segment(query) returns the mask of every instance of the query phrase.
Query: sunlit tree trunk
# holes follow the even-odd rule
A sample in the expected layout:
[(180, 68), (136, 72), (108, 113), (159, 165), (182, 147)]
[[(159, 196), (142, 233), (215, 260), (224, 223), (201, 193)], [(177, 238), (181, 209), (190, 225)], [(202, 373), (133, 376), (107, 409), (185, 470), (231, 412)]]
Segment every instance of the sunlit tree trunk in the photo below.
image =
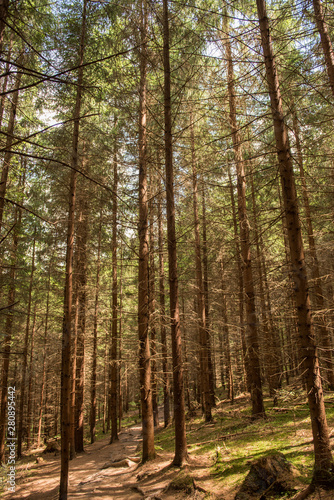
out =
[(297, 309), (299, 337), (302, 367), (306, 386), (311, 419), (314, 445), (315, 463), (313, 478), (313, 484), (333, 484), (333, 478), (334, 466), (332, 457), (321, 382), (317, 350), (315, 343), (308, 282), (305, 262), (293, 168), (287, 130), (285, 124), (278, 78), (271, 39), (269, 22), (264, 0), (257, 0), (257, 6), (266, 74), (273, 118), (274, 130), (286, 219), (293, 276), (295, 286), (294, 290)]
[(333, 95), (334, 95), (334, 54), (332, 44), (324, 17), (323, 11), (322, 4), (320, 0), (313, 0), (313, 4), (317, 27), (320, 35), (321, 43), (325, 59), (326, 67), (330, 85)]
[(15, 215), (12, 250), (12, 261), (10, 265), (10, 283), (8, 295), (8, 312), (5, 324), (3, 346), (3, 359), (1, 383), (1, 402), (0, 425), (0, 464), (4, 464), (5, 456), (6, 414), (9, 367), (11, 347), (12, 337), (12, 331), (14, 315), (12, 308), (13, 308), (15, 302), (16, 288), (16, 268), (17, 258), (18, 238), (19, 228), (21, 220), (21, 214), (18, 209), (15, 209)]
[[(157, 364), (156, 327), (156, 316), (155, 305), (156, 301), (155, 296), (155, 266), (154, 229), (153, 224), (154, 218), (154, 214), (152, 198), (153, 196), (152, 191), (150, 195), (149, 208), (149, 257), (150, 261), (149, 266), (149, 318), (150, 328), (151, 350), (151, 363), (152, 383), (151, 381), (152, 389), (152, 401), (154, 421), (154, 426), (159, 427), (158, 401), (157, 388)], [(153, 180), (151, 176), (151, 186), (153, 182)]]
[(320, 346), (324, 352), (323, 363), (325, 370), (323, 377), (328, 383), (328, 388), (334, 391), (334, 371), (332, 353), (331, 337), (326, 325), (324, 314), (325, 306), (324, 296), (320, 276), (320, 268), (317, 253), (312, 221), (308, 190), (306, 182), (303, 161), (302, 148), (300, 140), (300, 133), (296, 110), (294, 108), (293, 113), (293, 127), (296, 140), (297, 157), (302, 187), (302, 194), (305, 213), (310, 256), (311, 260), (311, 271), (314, 282), (313, 288), (314, 290), (314, 307), (315, 311), (319, 311), (317, 318), (317, 323), (315, 327)]
[[(263, 402), (260, 361), (259, 344), (257, 326), (257, 317), (255, 305), (255, 296), (251, 257), (249, 227), (246, 203), (246, 186), (245, 167), (241, 147), (241, 138), (236, 118), (236, 102), (234, 80), (234, 74), (230, 38), (226, 28), (225, 48), (228, 67), (228, 84), (229, 106), (229, 114), (237, 176), (238, 207), (243, 275), (244, 293), (247, 327), (247, 350), (249, 366), (252, 406), (252, 413), (254, 417), (259, 416), (263, 416), (265, 412)], [(227, 29), (227, 20), (225, 23)]]
[(148, 17), (146, 0), (142, 0), (141, 9), (141, 42), (140, 67), (140, 105), (139, 128), (139, 263), (138, 296), (138, 325), (139, 347), (139, 377), (141, 404), (141, 411), (143, 443), (142, 463), (155, 458), (154, 439), (154, 425), (152, 401), (150, 349), (149, 340), (149, 295), (148, 284), (149, 250), (147, 172), (147, 133), (146, 122), (147, 118), (146, 99), (147, 51), (147, 22)]
[[(16, 77), (12, 101), (10, 108), (9, 119), (7, 129), (7, 134), (4, 158), (2, 171), (0, 183), (0, 233), (2, 228), (5, 197), (7, 186), (8, 175), (12, 156), (12, 145), (14, 137), (14, 130), (19, 94), (19, 89), (21, 81), (22, 73), (18, 72)], [(18, 62), (23, 63), (23, 56), (21, 55)]]
[(111, 378), (110, 382), (111, 406), (111, 431), (110, 444), (118, 439), (117, 403), (117, 380), (118, 368), (117, 353), (118, 307), (118, 287), (117, 264), (117, 215), (118, 205), (117, 200), (118, 178), (117, 149), (117, 139), (115, 136), (115, 140), (113, 156), (113, 192), (112, 223), (113, 227), (112, 244), (112, 324), (111, 347), (111, 365), (110, 370)]
[[(59, 500), (67, 500), (68, 490), (68, 484), (70, 437), (71, 389), (71, 327), (73, 280), (73, 259), (75, 204), (77, 175), (78, 159), (79, 128), (81, 103), (82, 97), (83, 68), (81, 65), (78, 70), (76, 101), (73, 116), (74, 119), (72, 141), (71, 170), (69, 192), (68, 219), (66, 254), (66, 262), (64, 300), (63, 333), (62, 338), (61, 386), (61, 462), (60, 481)], [(83, 5), (82, 22), (79, 55), (79, 63), (83, 65), (86, 18), (86, 8), (87, 0), (83, 0)]]
[(209, 365), (208, 355), (209, 347), (209, 341), (206, 328), (206, 314), (202, 267), (201, 249), (199, 223), (198, 206), (198, 199), (197, 174), (194, 137), (193, 116), (190, 112), (190, 117), (191, 121), (190, 125), (192, 164), (193, 207), (194, 221), (195, 251), (196, 284), (197, 286), (197, 307), (200, 349), (201, 388), (202, 397), (204, 408), (205, 421), (208, 422), (212, 420), (211, 408), (212, 404), (212, 400), (210, 390)]
[(99, 294), (100, 280), (100, 264), (101, 242), (102, 218), (102, 208), (100, 211), (100, 217), (98, 239), (97, 261), (96, 268), (95, 296), (94, 309), (93, 332), (93, 345), (92, 360), (91, 383), (91, 397), (90, 420), (90, 433), (91, 443), (95, 443), (96, 421), (96, 390), (97, 368), (97, 337), (98, 315)]
[(31, 446), (31, 421), (33, 421), (32, 410), (32, 405), (33, 397), (32, 388), (34, 369), (33, 357), (34, 353), (34, 344), (36, 325), (36, 319), (37, 301), (35, 304), (33, 318), (33, 322), (31, 336), (30, 356), (29, 367), (28, 389), (27, 416), (27, 423), (26, 427), (27, 431), (27, 450), (29, 450)]
[(17, 459), (21, 458), (22, 454), (22, 448), (23, 432), (25, 413), (25, 399), (26, 379), (26, 375), (28, 363), (28, 351), (30, 328), (31, 307), (32, 299), (33, 281), (34, 277), (35, 265), (36, 234), (36, 228), (34, 234), (33, 244), (33, 248), (29, 286), (27, 306), (27, 311), (25, 332), (22, 362), (21, 394), (20, 395), (19, 419), (18, 428), (17, 455)]
[(181, 335), (179, 306), (178, 289), (177, 255), (176, 246), (175, 216), (174, 181), (172, 143), (171, 98), (171, 77), (169, 47), (169, 25), (168, 0), (163, 0), (163, 39), (164, 85), (164, 107), (165, 129), (165, 159), (166, 181), (167, 205), (167, 225), (169, 268), (170, 302), (171, 329), (172, 343), (173, 374), (175, 437), (175, 455), (173, 461), (174, 465), (181, 466), (187, 458), (186, 428), (185, 425), (185, 408), (183, 378)]
[(162, 356), (163, 383), (164, 403), (164, 426), (167, 427), (170, 423), (170, 390), (168, 368), (167, 348), (165, 306), (165, 287), (164, 283), (165, 279), (164, 270), (164, 259), (163, 236), (162, 204), (162, 184), (160, 184), (160, 192), (158, 198), (158, 233), (159, 255), (159, 293), (160, 315), (160, 330), (161, 334)]

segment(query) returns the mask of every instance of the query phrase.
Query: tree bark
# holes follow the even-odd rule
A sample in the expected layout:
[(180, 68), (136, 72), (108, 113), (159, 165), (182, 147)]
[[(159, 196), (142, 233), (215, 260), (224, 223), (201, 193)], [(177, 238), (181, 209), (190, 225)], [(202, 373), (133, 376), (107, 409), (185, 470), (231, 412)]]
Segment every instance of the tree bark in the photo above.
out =
[[(153, 205), (152, 199), (153, 195), (151, 190), (149, 205), (149, 257), (150, 261), (149, 266), (149, 318), (150, 328), (151, 350), (151, 369), (152, 379), (151, 383), (152, 389), (152, 400), (154, 423), (155, 428), (159, 426), (158, 398), (157, 391), (157, 362), (156, 331), (155, 290), (155, 264), (154, 231), (153, 222), (154, 218)], [(153, 180), (151, 176), (151, 187), (153, 184)]]
[[(6, 415), (7, 403), (8, 379), (9, 373), (10, 354), (11, 350), (13, 318), (14, 319), (12, 308), (10, 306), (8, 313), (5, 325), (3, 345), (4, 345), (1, 385), (1, 402), (0, 425), (0, 464), (4, 464), (5, 456)], [(17, 207), (15, 210), (15, 217), (12, 250), (12, 262), (10, 268), (10, 283), (8, 295), (8, 304), (9, 306), (15, 303), (16, 285), (16, 268), (17, 258), (18, 238), (19, 228), (21, 220), (21, 214)]]
[[(229, 114), (237, 176), (238, 208), (242, 262), (243, 271), (244, 295), (246, 313), (247, 329), (247, 345), (251, 391), (252, 407), (252, 416), (257, 417), (264, 416), (265, 412), (263, 402), (261, 374), (259, 344), (257, 328), (257, 317), (255, 305), (255, 297), (251, 257), (249, 229), (249, 224), (247, 215), (246, 196), (246, 184), (245, 169), (241, 147), (241, 139), (236, 117), (236, 101), (234, 85), (234, 76), (231, 46), (228, 29), (225, 29), (226, 33), (226, 37), (224, 41), (225, 45), (226, 56), (228, 64), (228, 84), (229, 106)], [(227, 28), (227, 17), (225, 23)]]
[(22, 367), (21, 390), (20, 396), (19, 419), (18, 431), (17, 452), (17, 457), (19, 460), (22, 456), (22, 447), (24, 419), (25, 402), (26, 376), (28, 361), (28, 349), (30, 329), (30, 320), (32, 297), (33, 282), (35, 267), (35, 260), (36, 238), (36, 228), (34, 231), (33, 248), (29, 286), (27, 308), (27, 316), (25, 332), (23, 352)]
[(158, 234), (159, 256), (159, 293), (160, 315), (160, 330), (162, 350), (162, 359), (163, 381), (164, 405), (164, 426), (167, 427), (170, 423), (170, 390), (168, 368), (167, 343), (166, 330), (165, 294), (164, 275), (164, 259), (163, 236), (162, 204), (162, 184), (160, 184), (160, 192), (158, 198)]
[(277, 153), (278, 157), (283, 198), (286, 217), (291, 261), (293, 270), (295, 298), (297, 307), (298, 323), (302, 367), (306, 386), (311, 419), (314, 445), (315, 463), (313, 478), (313, 484), (333, 484), (334, 466), (329, 438), (319, 366), (317, 350), (315, 343), (307, 274), (306, 270), (294, 176), (287, 129), (285, 124), (278, 78), (272, 46), (269, 23), (264, 0), (257, 0), (257, 6), (266, 73), (272, 112)]
[(188, 456), (186, 438), (185, 415), (182, 356), (181, 335), (179, 306), (178, 289), (177, 254), (176, 247), (175, 215), (174, 184), (172, 142), (171, 101), (171, 77), (169, 47), (169, 27), (168, 0), (163, 0), (163, 52), (164, 74), (164, 107), (165, 129), (165, 160), (166, 182), (167, 206), (167, 222), (168, 244), (170, 300), (171, 332), (172, 342), (174, 405), (175, 437), (175, 452), (173, 463), (176, 466), (180, 466), (184, 463)]
[(323, 11), (322, 4), (320, 0), (313, 0), (313, 4), (317, 27), (320, 35), (321, 43), (325, 59), (326, 67), (330, 85), (333, 96), (334, 96), (334, 54), (332, 45), (330, 37), (328, 32), (327, 25), (325, 21)]
[(113, 156), (113, 176), (114, 174), (113, 185), (112, 214), (113, 235), (112, 236), (112, 325), (111, 348), (111, 378), (110, 382), (111, 404), (111, 432), (110, 443), (118, 440), (117, 402), (117, 380), (118, 368), (117, 353), (118, 307), (118, 288), (117, 265), (117, 213), (118, 207), (117, 200), (118, 178), (117, 151), (117, 139), (115, 136), (115, 140)]
[(293, 127), (296, 140), (297, 156), (302, 187), (302, 192), (305, 214), (310, 256), (311, 258), (311, 268), (312, 278), (314, 282), (314, 309), (319, 312), (315, 329), (321, 349), (325, 352), (323, 363), (325, 368), (324, 379), (327, 381), (329, 390), (334, 391), (334, 369), (332, 355), (331, 335), (326, 326), (324, 314), (325, 304), (320, 275), (320, 268), (317, 253), (316, 244), (314, 236), (308, 190), (306, 182), (303, 162), (302, 147), (300, 141), (300, 137), (299, 128), (296, 110), (293, 108)]
[(77, 247), (75, 263), (75, 267), (77, 294), (77, 312), (76, 347), (76, 374), (75, 397), (75, 452), (84, 452), (84, 401), (85, 379), (85, 346), (86, 324), (87, 282), (87, 250), (88, 228), (88, 201), (86, 192), (81, 192), (78, 198), (78, 217), (76, 233), (76, 243)]
[(37, 303), (36, 301), (34, 309), (33, 321), (31, 337), (30, 358), (29, 367), (28, 390), (27, 416), (27, 423), (26, 427), (27, 431), (27, 450), (29, 450), (31, 446), (31, 421), (35, 420), (31, 416), (32, 410), (32, 400), (33, 402), (32, 388), (34, 368), (33, 363), (34, 345), (34, 341), (36, 326), (36, 315)]
[(146, 97), (147, 53), (147, 24), (148, 20), (147, 5), (147, 1), (143, 0), (141, 7), (141, 40), (140, 69), (140, 101), (139, 130), (139, 267), (138, 290), (138, 325), (139, 347), (139, 378), (141, 402), (141, 411), (143, 442), (142, 463), (154, 459), (155, 455), (154, 442), (154, 426), (152, 400), (151, 377), (151, 357), (149, 341), (149, 307), (148, 284), (149, 248), (148, 219), (147, 167), (147, 133), (146, 122), (147, 118)]
[[(61, 462), (60, 481), (59, 500), (67, 500), (68, 490), (69, 457), (71, 398), (71, 317), (72, 313), (73, 267), (74, 225), (76, 190), (78, 158), (79, 129), (82, 94), (83, 72), (83, 68), (81, 65), (78, 70), (76, 101), (73, 117), (74, 121), (73, 129), (72, 144), (71, 167), (69, 197), (67, 236), (66, 255), (66, 270), (64, 296), (64, 306), (62, 348), (61, 379)], [(86, 27), (86, 12), (87, 0), (83, 0), (82, 26), (81, 31), (79, 55), (79, 65), (83, 64), (85, 35)]]
[(197, 175), (194, 138), (193, 117), (192, 113), (190, 113), (190, 125), (192, 165), (193, 208), (194, 220), (195, 254), (196, 282), (197, 288), (197, 308), (199, 335), (200, 351), (201, 386), (202, 400), (203, 400), (205, 421), (209, 423), (212, 419), (211, 409), (212, 399), (210, 389), (209, 364), (209, 341), (206, 328), (206, 313), (203, 281), (201, 249), (199, 223), (198, 206), (197, 195), (198, 197)]
[[(3, 162), (3, 166), (0, 183), (0, 233), (2, 229), (5, 198), (6, 193), (8, 176), (12, 154), (11, 149), (14, 137), (13, 134), (14, 133), (15, 121), (19, 95), (19, 90), (22, 74), (21, 72), (17, 72), (13, 95), (12, 102), (10, 109), (9, 119), (7, 129), (7, 134), (4, 159)], [(19, 64), (22, 64), (23, 60), (22, 54), (19, 59)], [(1, 38), (0, 41), (1, 44)]]
[(206, 199), (204, 182), (203, 181), (202, 198), (202, 233), (203, 237), (202, 248), (203, 255), (202, 259), (203, 263), (203, 287), (205, 304), (206, 334), (208, 359), (209, 381), (211, 404), (212, 408), (216, 406), (215, 395), (215, 381), (214, 358), (212, 355), (212, 350), (210, 328), (209, 303), (209, 273), (208, 260), (207, 237), (206, 207)]
[(91, 443), (95, 443), (96, 421), (96, 391), (97, 369), (97, 337), (98, 315), (99, 294), (100, 280), (100, 264), (101, 242), (102, 220), (102, 207), (100, 213), (98, 240), (97, 260), (96, 271), (95, 296), (94, 310), (93, 331), (93, 344), (92, 361), (91, 384), (91, 398), (90, 421), (90, 433)]

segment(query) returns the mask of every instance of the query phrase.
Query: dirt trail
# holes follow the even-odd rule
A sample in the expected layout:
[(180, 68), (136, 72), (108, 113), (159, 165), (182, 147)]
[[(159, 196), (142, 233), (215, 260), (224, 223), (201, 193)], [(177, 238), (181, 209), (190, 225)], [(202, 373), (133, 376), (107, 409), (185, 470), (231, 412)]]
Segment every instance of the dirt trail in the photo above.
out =
[[(83, 498), (98, 499), (108, 498), (123, 499), (127, 498), (132, 499), (143, 498), (141, 494), (132, 492), (130, 484), (126, 486), (138, 465), (134, 463), (131, 467), (113, 468), (102, 468), (105, 464), (136, 455), (136, 449), (141, 438), (141, 427), (137, 425), (122, 431), (119, 436), (119, 441), (111, 445), (109, 443), (109, 436), (91, 445), (86, 446), (85, 452), (80, 454), (70, 462), (69, 487), (69, 499)], [(29, 464), (29, 474), (23, 479), (18, 479), (15, 493), (5, 493), (3, 497), (15, 500), (24, 499), (38, 500), (43, 499), (53, 500), (58, 498), (60, 467), (60, 458), (48, 455), (42, 455), (43, 461), (39, 464)]]
[[(69, 487), (69, 499), (100, 499), (131, 500), (160, 498), (164, 500), (173, 500), (185, 498), (203, 498), (204, 494), (196, 490), (193, 494), (175, 491), (163, 491), (174, 477), (179, 473), (179, 469), (169, 467), (173, 457), (169, 452), (158, 456), (155, 460), (144, 465), (130, 462), (130, 466), (110, 467), (111, 462), (117, 461), (138, 456), (137, 447), (141, 440), (141, 425), (136, 425), (122, 431), (119, 435), (119, 441), (110, 445), (108, 437), (86, 447), (85, 451), (70, 462)], [(18, 478), (15, 493), (5, 493), (2, 498), (14, 500), (28, 499), (33, 500), (58, 500), (58, 495), (60, 468), (60, 456), (42, 455), (44, 461), (38, 464), (30, 461), (27, 465), (18, 467), (21, 471), (26, 469), (23, 479)], [(207, 485), (208, 477), (208, 462), (201, 460), (191, 459), (188, 469), (196, 476), (196, 482), (212, 491), (211, 486)]]

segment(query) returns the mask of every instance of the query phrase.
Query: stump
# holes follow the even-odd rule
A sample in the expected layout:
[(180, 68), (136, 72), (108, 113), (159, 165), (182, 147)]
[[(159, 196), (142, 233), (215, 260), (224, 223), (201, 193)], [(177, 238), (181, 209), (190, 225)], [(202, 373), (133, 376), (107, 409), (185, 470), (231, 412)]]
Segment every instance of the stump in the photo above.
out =
[(49, 453), (59, 453), (61, 450), (60, 444), (54, 439), (47, 441), (46, 447), (43, 452), (44, 454)]
[(239, 491), (235, 497), (235, 500), (264, 500), (267, 498), (281, 498), (282, 494), (296, 491), (298, 471), (290, 462), (288, 462), (282, 453), (277, 453), (272, 455), (262, 458), (254, 462)]

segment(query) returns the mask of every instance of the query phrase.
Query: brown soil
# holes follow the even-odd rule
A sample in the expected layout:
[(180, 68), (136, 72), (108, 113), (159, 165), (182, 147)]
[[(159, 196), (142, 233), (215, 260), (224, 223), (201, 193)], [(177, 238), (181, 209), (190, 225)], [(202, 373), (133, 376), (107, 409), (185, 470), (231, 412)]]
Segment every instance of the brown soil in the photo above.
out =
[[(190, 493), (170, 489), (164, 491), (180, 472), (179, 468), (169, 467), (174, 455), (164, 452), (153, 461), (143, 465), (137, 463), (129, 462), (130, 466), (112, 467), (106, 467), (113, 462), (137, 456), (141, 438), (141, 427), (137, 425), (122, 431), (119, 436), (119, 441), (110, 445), (107, 437), (91, 445), (86, 446), (86, 450), (70, 462), (69, 489), (69, 499), (121, 499), (125, 500), (148, 499), (176, 500), (186, 498), (203, 499), (206, 492), (211, 493), (211, 498), (230, 500), (234, 498), (235, 493), (226, 495), (218, 484), (210, 478), (209, 468), (211, 463), (206, 456), (190, 458), (189, 463), (184, 469), (185, 473), (191, 474), (197, 488)], [(53, 454), (39, 454), (42, 459), (41, 463), (36, 463), (36, 458), (27, 458), (17, 468), (16, 493), (6, 492), (2, 498), (14, 500), (28, 499), (33, 500), (57, 500), (60, 474), (60, 457)], [(205, 497), (210, 499), (210, 494)]]

